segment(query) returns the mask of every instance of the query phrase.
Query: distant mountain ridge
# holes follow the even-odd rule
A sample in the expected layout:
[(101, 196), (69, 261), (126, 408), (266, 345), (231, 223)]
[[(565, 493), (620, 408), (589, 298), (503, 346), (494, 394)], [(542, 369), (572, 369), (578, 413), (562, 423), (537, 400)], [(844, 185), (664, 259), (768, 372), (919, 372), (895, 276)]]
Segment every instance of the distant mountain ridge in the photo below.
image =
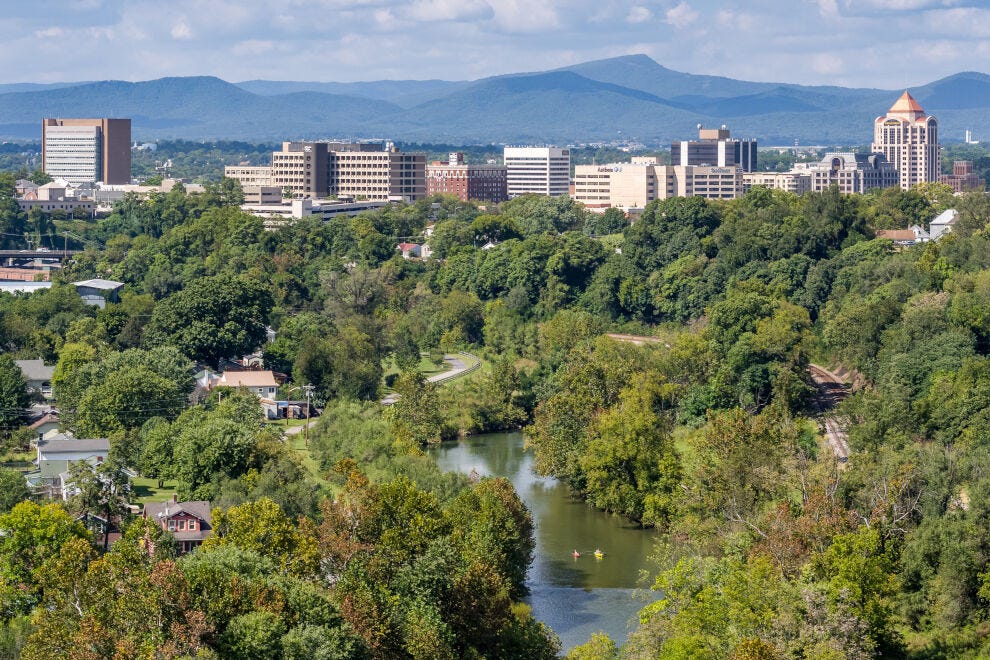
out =
[[(174, 77), (140, 82), (106, 81), (84, 83), (0, 84), (0, 138), (39, 138), (42, 116), (131, 116), (135, 139), (171, 138), (264, 140), (340, 138), (388, 138), (407, 141), (463, 143), (583, 143), (626, 139), (656, 145), (695, 135), (697, 124), (729, 126), (735, 136), (759, 139), (764, 144), (868, 144), (872, 139), (872, 120), (886, 111), (902, 91), (756, 82), (672, 71), (644, 55), (629, 55), (544, 71), (495, 76), (473, 81), (408, 80), (341, 83), (251, 80), (234, 84), (210, 76)], [(961, 140), (966, 128), (977, 136), (990, 135), (990, 75), (974, 72), (962, 72), (911, 90), (928, 113), (939, 117), (942, 141)]]

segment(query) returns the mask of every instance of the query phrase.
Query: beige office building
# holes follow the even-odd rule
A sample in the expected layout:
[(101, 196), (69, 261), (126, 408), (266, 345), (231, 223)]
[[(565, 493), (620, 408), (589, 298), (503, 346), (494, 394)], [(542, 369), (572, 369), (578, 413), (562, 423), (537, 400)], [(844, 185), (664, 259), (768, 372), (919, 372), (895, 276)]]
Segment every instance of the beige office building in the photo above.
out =
[(800, 195), (811, 190), (811, 175), (806, 172), (795, 172), (752, 172), (743, 174), (743, 187), (745, 192), (756, 185), (772, 189), (782, 190)]
[(574, 186), (574, 197), (592, 212), (603, 212), (609, 208), (618, 208), (628, 213), (643, 209), (650, 202), (657, 199), (698, 196), (714, 200), (734, 199), (743, 193), (743, 171), (736, 167), (661, 165), (656, 158), (634, 158), (631, 163), (619, 163), (603, 165), (580, 165), (575, 167)]
[(883, 154), (899, 173), (900, 186), (906, 190), (918, 183), (940, 180), (940, 153), (938, 137), (938, 124), (936, 118), (927, 115), (915, 99), (906, 90), (897, 100), (884, 117), (878, 117), (874, 123), (874, 139), (871, 151)]
[(426, 197), (426, 156), (420, 153), (403, 153), (389, 144), (325, 142), (284, 142), (281, 151), (273, 153), (271, 166), (264, 167), (246, 166), (229, 166), (225, 168), (225, 176), (236, 179), (244, 186), (276, 186), (289, 196), (299, 198), (345, 197), (361, 200), (400, 201), (412, 202)]
[(273, 186), (272, 166), (225, 166), (225, 177), (238, 180), (244, 188), (251, 186)]

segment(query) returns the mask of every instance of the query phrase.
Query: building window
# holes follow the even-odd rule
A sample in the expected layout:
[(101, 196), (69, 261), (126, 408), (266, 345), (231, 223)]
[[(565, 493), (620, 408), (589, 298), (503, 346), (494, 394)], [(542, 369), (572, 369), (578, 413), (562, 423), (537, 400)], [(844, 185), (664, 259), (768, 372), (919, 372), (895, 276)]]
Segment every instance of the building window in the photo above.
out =
[(191, 532), (196, 530), (196, 521), (194, 520), (189, 520), (188, 523), (188, 528)]
[(176, 530), (176, 522), (173, 520), (169, 520), (168, 523), (167, 528), (168, 526), (168, 531), (173, 532)]
[(185, 520), (179, 520), (178, 523), (178, 530), (180, 531), (184, 531), (185, 529)]

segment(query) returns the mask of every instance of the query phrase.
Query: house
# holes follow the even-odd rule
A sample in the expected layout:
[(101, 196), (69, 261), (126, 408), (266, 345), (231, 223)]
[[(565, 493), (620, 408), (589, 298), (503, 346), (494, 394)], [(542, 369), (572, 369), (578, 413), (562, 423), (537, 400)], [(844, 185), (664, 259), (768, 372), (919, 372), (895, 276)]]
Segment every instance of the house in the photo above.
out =
[(62, 433), (50, 437), (39, 439), (37, 446), (37, 463), (43, 479), (50, 480), (55, 480), (62, 474), (67, 472), (71, 463), (86, 461), (94, 465), (99, 465), (107, 459), (110, 448), (109, 440), (105, 438), (85, 439), (76, 438), (66, 434)]
[[(151, 520), (159, 524), (162, 530), (167, 531), (172, 534), (178, 544), (180, 553), (184, 554), (190, 552), (200, 545), (205, 539), (212, 535), (211, 504), (207, 501), (199, 501), (177, 502), (177, 496), (173, 496), (173, 500), (160, 503), (153, 502), (146, 504), (143, 514), (144, 518)], [(149, 551), (153, 552), (153, 547), (149, 547)]]
[(57, 411), (51, 410), (40, 417), (30, 424), (29, 428), (33, 431), (40, 440), (54, 435), (58, 433), (59, 424), (59, 420)]
[(31, 193), (36, 196), (39, 186), (30, 180), (24, 179), (18, 179), (15, 183), (15, 194), (22, 196), (26, 194)]
[(119, 302), (119, 293), (125, 284), (119, 282), (97, 278), (73, 283), (80, 297), (88, 304), (96, 306), (103, 309), (109, 301), (113, 303)]
[(399, 243), (396, 248), (404, 259), (417, 258), (422, 257), (422, 246), (414, 243)]
[(957, 221), (959, 216), (958, 212), (954, 209), (948, 209), (940, 214), (930, 222), (929, 230), (930, 240), (936, 240), (946, 233), (951, 232), (953, 227)]
[(32, 393), (37, 393), (46, 399), (52, 399), (52, 392), (51, 381), (55, 367), (45, 365), (42, 359), (34, 360), (15, 360), (15, 364), (19, 367), (27, 383), (28, 391)]
[(225, 371), (218, 380), (214, 381), (214, 387), (221, 387), (244, 388), (255, 394), (260, 398), (266, 398), (271, 399), (275, 397), (279, 384), (271, 370), (263, 371)]
[(67, 500), (74, 492), (69, 481), (69, 472), (71, 464), (85, 461), (92, 465), (102, 464), (108, 457), (110, 446), (109, 440), (104, 438), (94, 439), (79, 439), (63, 433), (56, 433), (37, 439), (37, 459), (38, 471), (28, 477), (29, 484), (44, 491), (50, 497)]
[(876, 233), (877, 238), (882, 238), (893, 241), (895, 245), (904, 246), (910, 246), (918, 242), (918, 238), (913, 230), (909, 229), (903, 230), (878, 230)]

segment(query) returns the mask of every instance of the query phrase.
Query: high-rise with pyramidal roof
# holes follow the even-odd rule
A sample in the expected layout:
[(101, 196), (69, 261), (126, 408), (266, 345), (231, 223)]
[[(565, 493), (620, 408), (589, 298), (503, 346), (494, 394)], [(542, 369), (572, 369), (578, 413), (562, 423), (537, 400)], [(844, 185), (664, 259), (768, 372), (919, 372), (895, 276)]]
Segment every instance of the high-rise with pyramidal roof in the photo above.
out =
[(888, 162), (892, 163), (900, 174), (900, 186), (906, 190), (918, 183), (940, 180), (940, 155), (937, 118), (927, 116), (921, 106), (906, 90), (885, 115), (875, 119), (872, 151), (884, 154)]

